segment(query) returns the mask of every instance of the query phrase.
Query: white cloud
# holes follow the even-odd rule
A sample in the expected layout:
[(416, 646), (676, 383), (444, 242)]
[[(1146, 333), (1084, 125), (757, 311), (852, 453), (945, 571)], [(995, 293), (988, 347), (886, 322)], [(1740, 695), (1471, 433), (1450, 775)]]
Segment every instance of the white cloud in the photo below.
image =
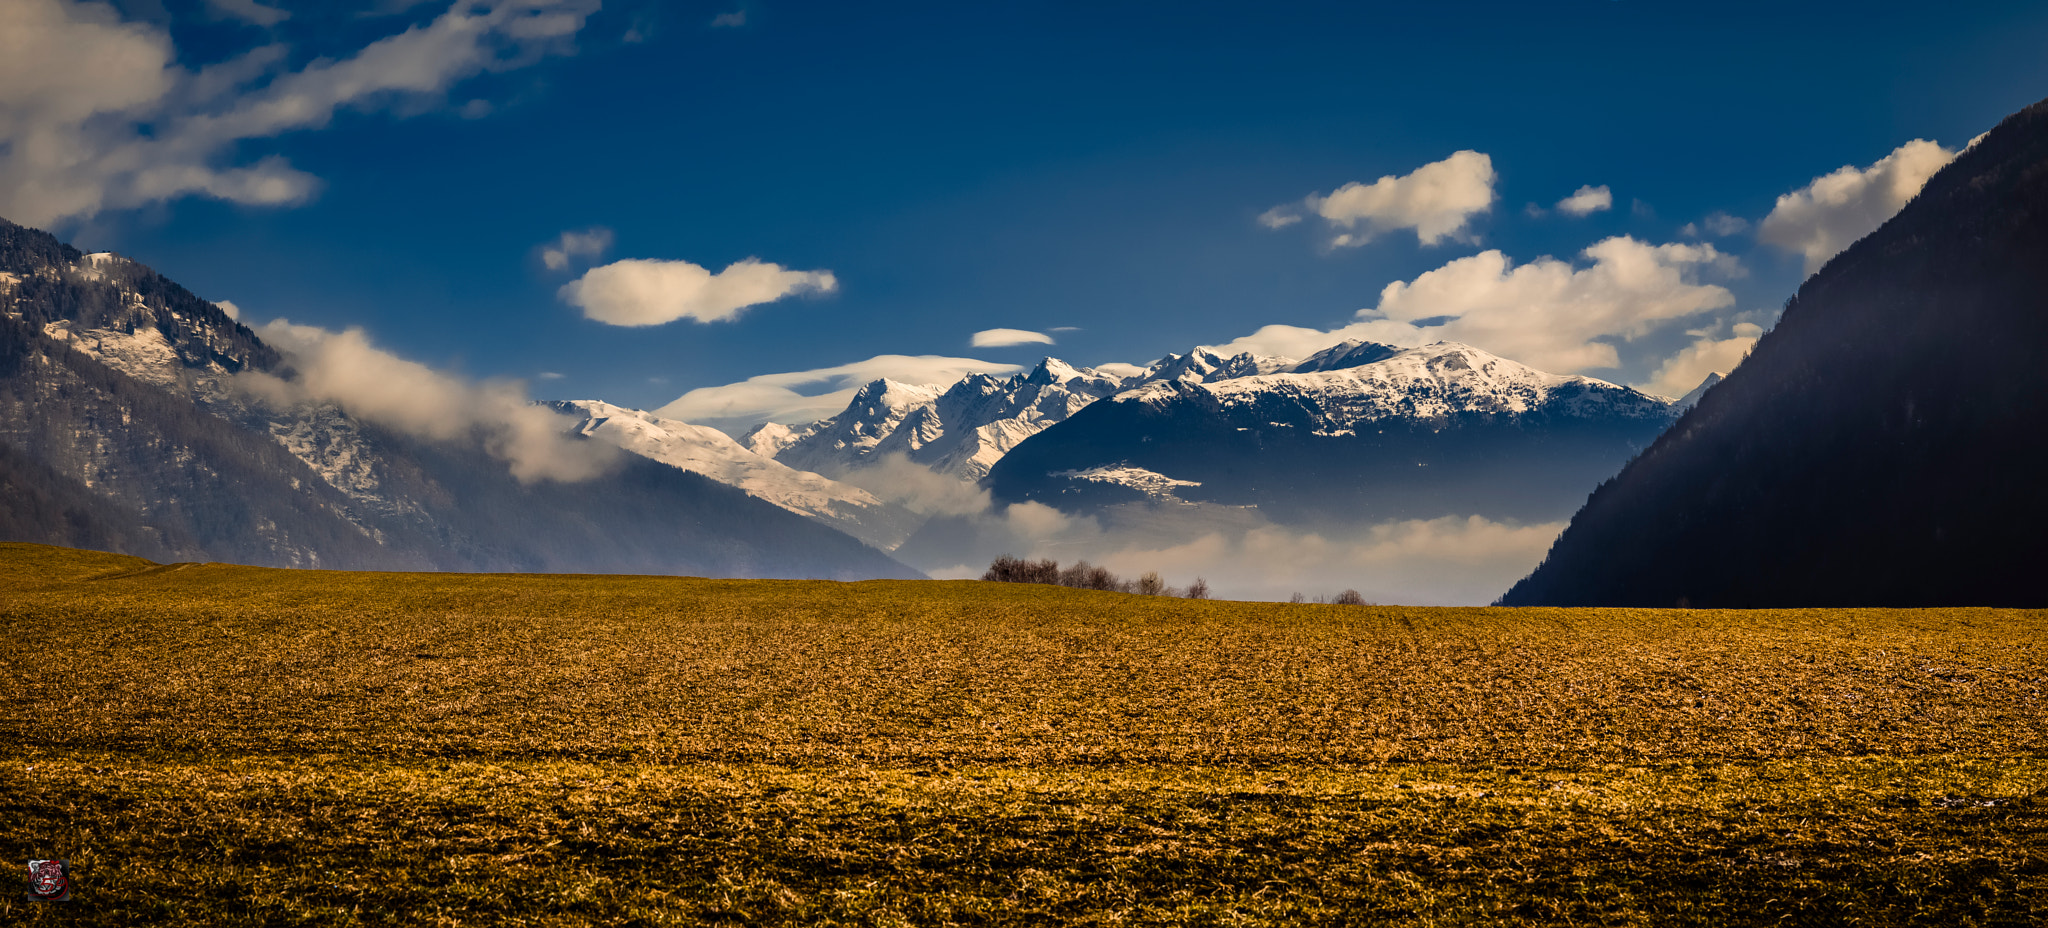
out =
[(241, 20), (262, 27), (271, 27), (289, 18), (291, 14), (287, 11), (262, 4), (254, 0), (206, 0), (208, 6), (217, 16)]
[(1383, 319), (1372, 319), (1328, 330), (1310, 327), (1276, 324), (1264, 326), (1252, 333), (1222, 344), (1203, 347), (1226, 357), (1244, 352), (1265, 356), (1304, 358), (1346, 339), (1355, 339), (1406, 348), (1420, 345), (1429, 341), (1424, 330), (1410, 324)]
[(494, 4), (459, 2), (435, 20), (369, 44), (350, 57), (317, 59), (296, 71), (280, 71), (288, 51), (282, 45), (267, 45), (195, 72), (178, 66), (169, 33), (148, 23), (126, 21), (108, 4), (57, 0), (0, 0), (0, 215), (35, 226), (197, 194), (252, 205), (291, 205), (313, 197), (320, 182), (275, 155), (235, 164), (239, 142), (324, 127), (345, 106), (371, 111), (443, 97), (455, 83), (477, 74), (525, 66), (548, 54), (565, 52), (597, 0), (508, 0)]
[(1681, 397), (1696, 387), (1711, 373), (1728, 373), (1740, 364), (1764, 332), (1760, 325), (1745, 322), (1733, 325), (1732, 337), (1723, 339), (1701, 337), (1663, 362), (1653, 374), (1648, 382), (1637, 387), (1645, 392), (1673, 397)]
[(599, 258), (612, 247), (615, 235), (609, 228), (594, 227), (580, 231), (563, 231), (555, 242), (542, 246), (540, 254), (544, 266), (550, 270), (566, 270), (574, 258)]
[(866, 459), (860, 467), (850, 469), (833, 477), (837, 481), (861, 488), (884, 500), (901, 505), (920, 515), (971, 516), (987, 512), (991, 505), (990, 493), (976, 484), (911, 461), (904, 453), (895, 452)]
[(240, 321), (241, 317), (241, 312), (238, 306), (230, 301), (222, 300), (213, 302), (217, 307), (232, 320)]
[(1411, 228), (1423, 245), (1436, 244), (1447, 238), (1458, 241), (1477, 241), (1467, 227), (1472, 217), (1489, 211), (1495, 198), (1494, 185), (1496, 177), (1489, 155), (1469, 150), (1456, 152), (1444, 160), (1427, 164), (1404, 176), (1385, 175), (1370, 185), (1351, 181), (1327, 195), (1311, 194), (1298, 204), (1283, 204), (1262, 214), (1258, 221), (1267, 228), (1281, 228), (1299, 221), (1309, 212), (1321, 218), (1334, 233), (1331, 244), (1337, 247), (1362, 245), (1380, 232)]
[(974, 372), (1003, 376), (1022, 370), (1020, 366), (959, 357), (883, 355), (856, 362), (811, 370), (759, 375), (740, 382), (692, 390), (658, 410), (659, 415), (736, 432), (764, 422), (804, 423), (840, 413), (862, 385), (880, 378), (914, 384), (948, 384)]
[(1270, 209), (1260, 215), (1257, 220), (1259, 224), (1269, 229), (1281, 229), (1299, 222), (1303, 219), (1300, 204), (1285, 204)]
[(729, 320), (747, 308), (805, 292), (833, 292), (838, 284), (831, 271), (798, 271), (748, 257), (715, 274), (691, 262), (677, 260), (627, 259), (589, 270), (582, 277), (563, 286), (557, 293), (564, 302), (582, 309), (586, 317), (612, 325), (627, 326), (657, 325), (685, 318), (704, 323)]
[(971, 338), (971, 347), (1005, 347), (1029, 344), (1055, 344), (1054, 339), (1049, 335), (1034, 331), (1004, 328), (998, 328), (975, 332)]
[(582, 441), (570, 436), (575, 420), (530, 403), (521, 384), (512, 381), (470, 382), (376, 348), (359, 327), (335, 332), (278, 319), (260, 328), (260, 337), (291, 356), (297, 379), (287, 381), (255, 371), (238, 374), (237, 383), (275, 404), (330, 403), (363, 420), (421, 438), (443, 442), (480, 442), (485, 450), (509, 464), (512, 475), (523, 482), (538, 480), (578, 481), (602, 475), (617, 463), (618, 451), (605, 443)]
[(1147, 370), (1146, 366), (1123, 362), (1104, 362), (1091, 365), (1097, 370), (1115, 377), (1126, 379), (1143, 373)]
[(1559, 212), (1575, 217), (1582, 217), (1595, 212), (1609, 210), (1613, 204), (1613, 199), (1610, 189), (1605, 185), (1598, 186), (1584, 185), (1570, 196), (1556, 202), (1555, 207)]
[(736, 28), (744, 26), (747, 21), (747, 14), (745, 9), (718, 14), (710, 22), (710, 26), (714, 28)]
[(1332, 330), (1273, 325), (1215, 348), (1222, 353), (1246, 351), (1300, 358), (1349, 337), (1405, 347), (1442, 339), (1463, 342), (1543, 370), (1561, 373), (1616, 366), (1620, 361), (1611, 340), (1640, 338), (1662, 323), (1730, 305), (1734, 296), (1720, 285), (1701, 282), (1702, 273), (1740, 274), (1734, 260), (1707, 244), (1650, 245), (1630, 237), (1612, 237), (1584, 249), (1585, 267), (1545, 256), (1517, 267), (1498, 249), (1459, 259), (1407, 282), (1397, 281), (1383, 289), (1378, 306), (1359, 311), (1359, 322)]
[(1957, 154), (1925, 139), (1907, 142), (1866, 169), (1845, 166), (1777, 199), (1775, 206), (1759, 227), (1759, 240), (1804, 255), (1806, 272), (1814, 272), (1846, 247), (1876, 229), (1914, 197), (1929, 178)]

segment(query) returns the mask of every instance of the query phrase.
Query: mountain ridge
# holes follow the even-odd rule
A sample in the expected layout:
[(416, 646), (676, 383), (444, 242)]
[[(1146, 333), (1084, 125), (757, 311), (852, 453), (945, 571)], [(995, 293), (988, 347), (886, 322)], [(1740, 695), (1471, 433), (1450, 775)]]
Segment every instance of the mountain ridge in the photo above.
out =
[[(1558, 518), (1670, 421), (1670, 400), (1587, 377), (1548, 374), (1459, 343), (1438, 342), (1353, 366), (1299, 373), (1284, 372), (1208, 382), (1161, 381), (1113, 395), (1022, 443), (992, 469), (987, 484), (998, 503), (1037, 502), (1079, 514), (1126, 503), (1162, 501), (1164, 492), (1181, 501), (1257, 507), (1279, 522), (1298, 524), (1472, 515), (1534, 522)], [(1118, 472), (1136, 482), (1119, 487)]]

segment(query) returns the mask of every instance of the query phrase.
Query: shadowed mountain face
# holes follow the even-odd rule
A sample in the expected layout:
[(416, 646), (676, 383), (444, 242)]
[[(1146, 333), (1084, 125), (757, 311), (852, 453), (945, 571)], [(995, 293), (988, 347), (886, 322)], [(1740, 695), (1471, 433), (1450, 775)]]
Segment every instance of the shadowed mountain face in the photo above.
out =
[(1274, 522), (1304, 526), (1343, 525), (1460, 515), (1524, 521), (1562, 520), (1599, 480), (1612, 473), (1670, 422), (1670, 401), (1588, 378), (1550, 375), (1454, 342), (1395, 352), (1371, 345), (1367, 363), (1349, 363), (1336, 351), (1331, 369), (1252, 376), (1207, 383), (1164, 381), (1098, 402), (1019, 445), (992, 470), (987, 483), (998, 502), (1035, 501), (1078, 514), (1127, 503), (1253, 505)]
[(1801, 287), (1779, 323), (1744, 362), (1636, 461), (1591, 497), (1540, 567), (1501, 598), (1508, 605), (1616, 605), (1731, 607), (1985, 605), (2048, 606), (2048, 335), (2048, 102), (2012, 116), (1929, 181), (1918, 197), (1883, 227), (1832, 260)]
[(160, 559), (210, 559), (269, 566), (487, 571), (619, 572), (845, 579), (918, 576), (916, 572), (848, 536), (708, 478), (657, 462), (622, 456), (605, 475), (582, 481), (519, 480), (478, 441), (417, 438), (358, 419), (336, 405), (265, 401), (235, 386), (245, 372), (261, 371), (287, 382), (298, 376), (286, 358), (224, 312), (143, 266), (114, 255), (84, 255), (41, 232), (0, 221), (0, 489), (0, 539), (104, 548)]

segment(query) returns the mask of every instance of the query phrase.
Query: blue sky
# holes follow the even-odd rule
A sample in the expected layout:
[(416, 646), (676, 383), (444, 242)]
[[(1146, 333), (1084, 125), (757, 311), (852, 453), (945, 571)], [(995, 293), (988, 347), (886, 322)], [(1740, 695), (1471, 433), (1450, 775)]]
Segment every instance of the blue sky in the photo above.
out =
[[(1048, 353), (1079, 363), (1141, 362), (1197, 344), (1226, 345), (1271, 324), (1337, 330), (1401, 281), (1411, 328), (1498, 249), (1503, 275), (1548, 255), (1561, 289), (1523, 321), (1564, 332), (1558, 345), (1481, 324), (1471, 301), (1543, 291), (1535, 273), (1467, 299), (1467, 325), (1434, 330), (1534, 364), (1644, 385), (1689, 346), (1733, 344), (1790, 295), (1809, 261), (1790, 236), (1852, 222), (1828, 213), (1759, 226), (1785, 196), (1846, 165), (1876, 191), (1881, 160), (1918, 138), (1949, 152), (2048, 91), (2048, 9), (2038, 4), (1663, 4), (1628, 0), (1431, 4), (1064, 4), (626, 3), (526, 0), (523, 11), (435, 3), (266, 8), (248, 0), (96, 6), (59, 0), (0, 0), (0, 36), (44, 29), (166, 60), (91, 76), (92, 100), (70, 103), (66, 70), (89, 60), (73, 48), (15, 60), (56, 78), (0, 91), (0, 214), (139, 259), (254, 322), (280, 317), (333, 330), (356, 326), (397, 354), (475, 376), (527, 378), (535, 395), (658, 407), (693, 389), (895, 355), (941, 355), (1014, 365)], [(714, 272), (751, 257), (795, 273), (792, 295), (733, 310), (723, 321), (622, 326), (591, 319), (559, 291), (588, 270), (631, 258), (693, 263)], [(1464, 150), (1486, 156), (1488, 201), (1438, 237), (1381, 211), (1342, 227), (1303, 199), (1410, 174)], [(1618, 235), (1676, 276), (1661, 290), (1604, 291), (1585, 248)], [(416, 48), (349, 69), (367, 47), (495, 15), (476, 43)], [(550, 270), (541, 251), (566, 231), (608, 229), (610, 247)], [(90, 150), (95, 168), (34, 166), (24, 154), (39, 137)], [(1045, 333), (1058, 343), (972, 348), (973, 333), (1001, 327)], [(1583, 187), (1607, 187), (1611, 207), (1572, 217), (1555, 205)], [(1930, 147), (1888, 163), (1916, 179), (1946, 157)], [(1666, 314), (1599, 319), (1665, 296), (1677, 300)], [(314, 116), (279, 115), (294, 93), (319, 97)], [(1586, 345), (1611, 345), (1614, 364), (1587, 364)], [(1278, 229), (1259, 222), (1274, 209), (1304, 218)], [(634, 286), (689, 286), (665, 275)], [(1332, 247), (1347, 230), (1370, 241)]]

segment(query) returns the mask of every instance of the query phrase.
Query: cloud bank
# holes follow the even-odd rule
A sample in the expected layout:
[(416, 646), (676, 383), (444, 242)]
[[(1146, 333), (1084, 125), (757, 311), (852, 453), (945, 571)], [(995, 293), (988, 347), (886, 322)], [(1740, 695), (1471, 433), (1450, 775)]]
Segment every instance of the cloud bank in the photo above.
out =
[(1496, 176), (1489, 155), (1466, 149), (1403, 176), (1385, 175), (1370, 185), (1352, 181), (1326, 195), (1312, 194), (1299, 202), (1274, 207), (1259, 217), (1259, 223), (1274, 230), (1302, 221), (1307, 214), (1321, 218), (1332, 234), (1332, 247), (1361, 246), (1381, 232), (1412, 229), (1423, 245), (1434, 245), (1446, 239), (1468, 242), (1476, 240), (1467, 226), (1473, 217), (1492, 209)]
[(575, 482), (601, 476), (617, 464), (619, 452), (607, 443), (579, 440), (570, 434), (577, 421), (530, 403), (521, 384), (511, 381), (470, 382), (376, 348), (359, 327), (337, 332), (276, 320), (257, 330), (261, 338), (288, 354), (299, 377), (289, 381), (259, 372), (238, 373), (237, 382), (252, 393), (274, 404), (328, 403), (336, 405), (354, 417), (416, 437), (442, 442), (479, 442), (486, 451), (509, 464), (511, 472), (521, 482), (544, 480)]
[(1219, 599), (1285, 600), (1298, 593), (1310, 598), (1356, 588), (1373, 602), (1424, 605), (1484, 605), (1536, 567), (1565, 523), (1518, 525), (1473, 516), (1380, 522), (1343, 532), (1302, 531), (1275, 525), (1256, 515), (1198, 507), (1152, 515), (1138, 524), (1105, 527), (1098, 519), (1069, 516), (1039, 503), (1022, 503), (953, 521), (961, 537), (947, 548), (961, 558), (945, 564), (924, 556), (913, 564), (939, 580), (978, 577), (995, 555), (1091, 561), (1128, 578), (1153, 570), (1180, 587), (1199, 577), (1206, 579)]
[(683, 319), (704, 323), (730, 320), (748, 308), (797, 294), (813, 292), (828, 293), (837, 289), (837, 280), (830, 271), (798, 271), (749, 257), (715, 273), (685, 260), (627, 259), (589, 270), (582, 277), (563, 286), (557, 293), (564, 302), (582, 309), (585, 317), (616, 326), (652, 326)]
[(1803, 255), (1806, 273), (1812, 273), (1852, 243), (1875, 230), (1904, 206), (1934, 173), (1954, 159), (1956, 153), (1928, 140), (1913, 140), (1865, 169), (1847, 165), (1779, 198), (1758, 229), (1760, 241)]
[(852, 363), (809, 370), (759, 375), (740, 382), (692, 390), (656, 411), (659, 415), (736, 433), (765, 422), (806, 423), (842, 412), (861, 386), (879, 378), (914, 384), (948, 384), (974, 372), (1003, 376), (1022, 370), (1021, 366), (939, 355), (883, 355)]
[(1006, 347), (1029, 344), (1054, 344), (1054, 340), (1050, 335), (1035, 331), (1004, 328), (995, 328), (974, 333), (970, 341), (972, 347)]
[(1301, 357), (1349, 337), (1407, 347), (1439, 340), (1460, 341), (1549, 372), (1568, 373), (1619, 365), (1614, 340), (1637, 339), (1663, 323), (1732, 305), (1734, 297), (1725, 287), (1701, 280), (1707, 274), (1737, 275), (1740, 267), (1709, 244), (1649, 244), (1623, 235), (1602, 240), (1582, 251), (1583, 266), (1545, 256), (1518, 266), (1497, 249), (1458, 259), (1409, 281), (1395, 281), (1382, 290), (1378, 305), (1358, 311), (1359, 322), (1332, 330), (1273, 325), (1219, 346), (1213, 350)]
[[(284, 69), (288, 48), (270, 44), (194, 72), (178, 65), (170, 34), (155, 25), (127, 21), (109, 4), (61, 0), (0, 0), (0, 215), (35, 226), (194, 195), (253, 205), (291, 205), (306, 201), (319, 190), (319, 180), (273, 155), (240, 164), (239, 143), (326, 126), (342, 108), (373, 111), (442, 97), (457, 82), (482, 73), (508, 70), (573, 50), (571, 40), (598, 5), (596, 0), (508, 0), (498, 3), (459, 2), (431, 22), (369, 44), (347, 58), (314, 60), (297, 71)], [(269, 17), (256, 3), (229, 3), (244, 17)]]

